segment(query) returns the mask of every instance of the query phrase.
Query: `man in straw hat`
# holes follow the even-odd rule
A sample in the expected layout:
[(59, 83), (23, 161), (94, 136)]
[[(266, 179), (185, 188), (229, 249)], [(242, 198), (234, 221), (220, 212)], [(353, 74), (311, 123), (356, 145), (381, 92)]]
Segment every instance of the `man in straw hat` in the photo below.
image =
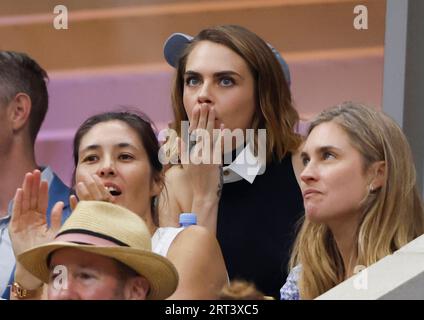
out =
[(168, 297), (175, 291), (178, 281), (178, 275), (175, 268), (169, 260), (151, 251), (151, 237), (143, 220), (134, 213), (122, 207), (110, 203), (97, 201), (80, 201), (70, 217), (60, 229), (53, 241), (35, 247), (20, 254), (17, 259), (28, 271), (48, 285), (48, 299), (122, 299), (126, 300), (163, 299)]

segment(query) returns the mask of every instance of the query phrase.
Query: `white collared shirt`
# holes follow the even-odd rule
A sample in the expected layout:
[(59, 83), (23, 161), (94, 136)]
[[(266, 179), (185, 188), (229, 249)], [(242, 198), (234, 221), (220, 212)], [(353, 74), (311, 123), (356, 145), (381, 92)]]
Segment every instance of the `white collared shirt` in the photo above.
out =
[(264, 173), (266, 168), (266, 161), (263, 161), (254, 155), (249, 144), (237, 155), (235, 160), (230, 164), (228, 166), (224, 166), (223, 169), (224, 183), (230, 183), (242, 180), (243, 179), (247, 181), (252, 184), (254, 181), (257, 175), (260, 175)]

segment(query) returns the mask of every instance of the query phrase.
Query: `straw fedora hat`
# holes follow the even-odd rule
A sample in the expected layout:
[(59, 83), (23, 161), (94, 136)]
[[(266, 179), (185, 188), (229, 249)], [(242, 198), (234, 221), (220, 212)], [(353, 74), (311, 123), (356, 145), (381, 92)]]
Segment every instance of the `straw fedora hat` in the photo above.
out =
[(74, 211), (61, 228), (56, 237), (52, 242), (35, 247), (20, 254), (17, 259), (27, 270), (47, 284), (50, 272), (48, 262), (50, 254), (59, 249), (66, 248), (74, 248), (88, 252), (116, 259), (129, 267), (147, 279), (150, 285), (150, 290), (146, 299), (165, 299), (175, 291), (178, 283), (178, 274), (172, 263), (166, 258), (152, 252), (151, 245), (151, 236), (143, 220), (133, 212), (114, 204), (98, 201), (80, 201)]

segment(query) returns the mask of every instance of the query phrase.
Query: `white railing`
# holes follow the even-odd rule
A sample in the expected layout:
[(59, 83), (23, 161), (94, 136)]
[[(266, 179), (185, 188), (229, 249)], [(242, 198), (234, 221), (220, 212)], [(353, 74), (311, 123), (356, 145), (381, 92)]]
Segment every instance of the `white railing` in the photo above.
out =
[(354, 276), (335, 287), (317, 298), (317, 300), (354, 300), (358, 299), (369, 300), (404, 299), (424, 300), (424, 235), (409, 243), (391, 255), (384, 258), (367, 268), (359, 272)]

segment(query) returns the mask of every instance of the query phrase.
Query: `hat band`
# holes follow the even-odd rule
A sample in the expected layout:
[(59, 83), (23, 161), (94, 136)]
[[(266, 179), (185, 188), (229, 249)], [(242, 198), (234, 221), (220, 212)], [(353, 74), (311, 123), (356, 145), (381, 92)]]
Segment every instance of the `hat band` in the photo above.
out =
[(112, 237), (99, 233), (87, 230), (81, 229), (70, 229), (64, 231), (60, 233), (56, 236), (55, 241), (62, 241), (99, 246), (119, 246), (130, 247), (125, 243)]

